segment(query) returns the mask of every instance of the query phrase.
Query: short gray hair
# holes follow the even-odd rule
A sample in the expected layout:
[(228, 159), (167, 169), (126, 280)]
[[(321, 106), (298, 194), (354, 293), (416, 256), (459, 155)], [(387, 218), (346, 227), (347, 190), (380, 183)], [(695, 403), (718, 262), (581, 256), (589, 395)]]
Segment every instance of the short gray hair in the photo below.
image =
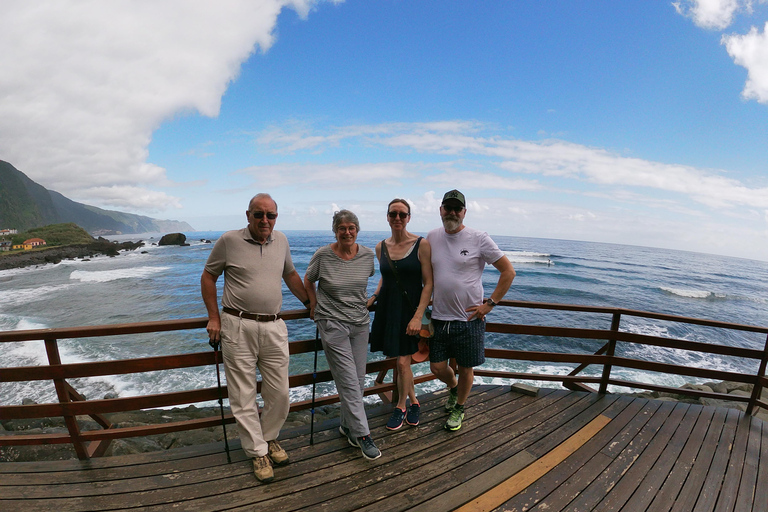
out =
[(248, 207), (249, 211), (254, 201), (262, 199), (268, 199), (272, 201), (275, 205), (275, 206), (277, 210), (277, 204), (270, 194), (266, 193), (259, 193), (254, 196), (253, 196), (249, 202)]
[(354, 224), (358, 233), (360, 232), (360, 227), (358, 217), (352, 212), (348, 210), (341, 210), (334, 213), (332, 227), (334, 233), (336, 233), (339, 225), (346, 222), (350, 222)]

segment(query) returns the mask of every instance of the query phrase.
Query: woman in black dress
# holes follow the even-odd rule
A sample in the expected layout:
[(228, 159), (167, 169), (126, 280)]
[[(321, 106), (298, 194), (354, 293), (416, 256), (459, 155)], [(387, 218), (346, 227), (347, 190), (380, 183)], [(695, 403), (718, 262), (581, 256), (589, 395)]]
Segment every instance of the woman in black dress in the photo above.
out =
[[(380, 263), (381, 278), (376, 291), (369, 300), (369, 306), (376, 302), (376, 309), (371, 332), (371, 351), (382, 351), (388, 357), (397, 357), (397, 378), (398, 400), (387, 426), (391, 430), (397, 430), (406, 422), (411, 425), (418, 425), (420, 408), (415, 392), (410, 358), (417, 350), (423, 315), (429, 303), (433, 289), (430, 246), (426, 239), (408, 232), (406, 228), (411, 218), (410, 205), (403, 199), (395, 199), (388, 204), (387, 217), (393, 235), (376, 245), (376, 255)], [(406, 409), (406, 398), (410, 398), (410, 406)]]

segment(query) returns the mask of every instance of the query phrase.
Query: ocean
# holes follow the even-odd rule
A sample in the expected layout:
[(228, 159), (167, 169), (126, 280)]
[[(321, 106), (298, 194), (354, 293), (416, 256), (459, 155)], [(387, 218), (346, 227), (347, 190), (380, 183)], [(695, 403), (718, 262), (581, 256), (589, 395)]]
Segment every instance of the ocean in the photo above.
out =
[[(492, 237), (513, 263), (518, 275), (504, 299), (527, 301), (617, 307), (760, 326), (768, 325), (768, 263), (706, 254), (622, 245), (548, 239), (496, 236)], [(104, 256), (0, 272), (0, 331), (127, 323), (202, 317), (206, 316), (199, 289), (200, 276), (209, 253), (220, 232), (187, 232), (189, 246), (157, 246), (161, 234), (115, 236), (112, 240), (145, 240), (145, 247), (112, 258)], [(165, 355), (210, 350), (204, 330), (113, 337), (59, 340), (63, 362), (82, 362)], [(72, 380), (71, 384), (88, 398), (95, 399), (111, 393), (123, 397), (216, 386), (216, 375), (211, 367)], [(729, 332), (675, 323), (624, 318), (621, 329), (632, 332), (762, 349), (766, 338), (761, 334)], [(758, 363), (732, 358), (698, 354), (661, 347), (643, 347), (621, 344), (618, 355), (720, 370), (755, 373)], [(582, 314), (497, 307), (488, 318), (491, 322), (609, 328), (611, 315)], [(593, 353), (602, 345), (599, 341), (488, 334), (486, 342), (489, 347)], [(284, 231), (291, 243), (293, 262), (302, 277), (316, 248), (334, 241), (331, 231)], [(52, 382), (0, 384), (0, 405), (14, 405), (26, 397), (40, 403), (57, 401)], [(47, 363), (43, 342), (0, 343), (0, 360), (5, 367), (41, 365)], [(565, 375), (574, 367), (566, 364), (488, 360), (483, 368)], [(615, 368), (614, 377), (677, 386), (694, 379)], [(308, 319), (288, 322), (290, 340), (315, 338), (314, 324)], [(292, 357), (290, 373), (312, 372), (312, 353)], [(370, 248), (389, 234), (385, 232), (362, 232), (357, 241)], [(483, 278), (487, 298), (494, 288), (499, 273), (488, 265)], [(302, 309), (300, 302), (284, 287), (283, 309)], [(308, 399), (310, 388), (292, 389), (292, 400)], [(436, 381), (419, 385), (418, 393), (440, 388)], [(318, 386), (320, 396), (333, 391), (332, 383)], [(427, 363), (414, 366), (416, 374), (429, 372)], [(369, 294), (375, 290), (378, 280), (378, 274), (369, 280)], [(585, 374), (598, 374), (601, 368), (589, 368)], [(371, 361), (382, 357), (381, 352), (368, 355)], [(319, 369), (328, 368), (321, 353)], [(553, 388), (556, 383), (532, 383)], [(487, 377), (476, 382), (495, 382)]]

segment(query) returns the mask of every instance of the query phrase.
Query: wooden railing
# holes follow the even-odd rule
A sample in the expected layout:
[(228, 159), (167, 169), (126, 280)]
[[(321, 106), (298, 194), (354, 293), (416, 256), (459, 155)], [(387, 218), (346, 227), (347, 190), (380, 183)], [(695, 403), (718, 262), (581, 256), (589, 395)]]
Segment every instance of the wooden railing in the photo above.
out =
[[(621, 330), (622, 317), (635, 317), (768, 335), (767, 328), (614, 308), (510, 301), (501, 301), (500, 306), (525, 309), (534, 309), (605, 315), (611, 317), (611, 327), (607, 329), (492, 323), (486, 325), (486, 332), (513, 335), (527, 335), (563, 339), (588, 339), (605, 341), (595, 353), (543, 352), (486, 348), (486, 357), (499, 359), (564, 363), (578, 365), (567, 375), (557, 375), (499, 371), (476, 368), (475, 375), (508, 379), (559, 382), (567, 388), (606, 393), (609, 385), (736, 401), (747, 403), (747, 413), (754, 414), (758, 408), (768, 409), (768, 403), (761, 399), (762, 389), (768, 385), (765, 374), (768, 361), (768, 338), (762, 350), (631, 333)], [(68, 433), (0, 435), (0, 446), (12, 446), (71, 443), (80, 459), (103, 455), (112, 439), (143, 436), (218, 426), (222, 421), (220, 416), (134, 427), (115, 428), (105, 415), (112, 413), (213, 401), (220, 397), (216, 387), (150, 395), (87, 401), (68, 383), (67, 379), (167, 370), (216, 364), (217, 353), (210, 351), (154, 357), (99, 362), (62, 364), (59, 354), (58, 339), (130, 335), (140, 333), (205, 329), (207, 318), (84, 327), (0, 332), (0, 343), (43, 341), (49, 362), (46, 366), (0, 367), (0, 382), (53, 381), (58, 399), (56, 403), (0, 406), (0, 420), (63, 417)], [(755, 360), (758, 364), (757, 374), (747, 374), (691, 367), (616, 356), (617, 343), (632, 343), (647, 346), (655, 346)], [(712, 380), (734, 381), (754, 385), (750, 397), (688, 389), (675, 388), (614, 378), (611, 371), (617, 367)], [(386, 375), (395, 365), (394, 358), (368, 362), (367, 372), (378, 374), (374, 384), (365, 390), (365, 395), (378, 394), (385, 401), (390, 401), (396, 381), (385, 382)], [(291, 388), (331, 381), (330, 371), (319, 372), (291, 375), (289, 381)], [(290, 354), (312, 353), (315, 349), (315, 339), (289, 342)], [(91, 416), (103, 430), (81, 431), (76, 416)], [(283, 318), (288, 321), (309, 317), (306, 310), (282, 311)], [(315, 407), (338, 402), (338, 395), (328, 395), (316, 398)], [(590, 365), (602, 365), (600, 377), (583, 375), (583, 370)], [(291, 411), (312, 408), (311, 401), (292, 402)], [(435, 378), (431, 373), (415, 377), (417, 384)], [(232, 424), (235, 420), (229, 415), (224, 421)]]

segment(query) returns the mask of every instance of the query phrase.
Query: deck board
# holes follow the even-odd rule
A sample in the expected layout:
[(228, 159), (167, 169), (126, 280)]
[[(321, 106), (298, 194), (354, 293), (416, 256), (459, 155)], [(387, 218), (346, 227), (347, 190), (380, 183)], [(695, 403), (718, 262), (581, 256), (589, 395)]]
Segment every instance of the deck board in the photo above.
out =
[(508, 510), (556, 511), (563, 510), (686, 511), (696, 510), (757, 511), (768, 509), (768, 494), (754, 491), (768, 486), (768, 425), (737, 410), (564, 390), (541, 389), (536, 397), (520, 394), (505, 386), (476, 386), (467, 405), (467, 414), (462, 430), (453, 433), (443, 430), (445, 391), (422, 396), (422, 421), (418, 427), (406, 427), (394, 432), (385, 429), (389, 407), (369, 410), (369, 425), (384, 456), (369, 462), (338, 433), (338, 419), (315, 426), (314, 445), (309, 445), (309, 427), (283, 431), (280, 441), (291, 457), (291, 464), (275, 469), (276, 481), (265, 486), (254, 479), (250, 462), (234, 441), (231, 464), (227, 463), (222, 443), (143, 454), (78, 461), (0, 463), (0, 509), (4, 512), (48, 511), (67, 512), (102, 510), (158, 511), (162, 510), (199, 511), (227, 510), (322, 511), (368, 510), (377, 511)]

